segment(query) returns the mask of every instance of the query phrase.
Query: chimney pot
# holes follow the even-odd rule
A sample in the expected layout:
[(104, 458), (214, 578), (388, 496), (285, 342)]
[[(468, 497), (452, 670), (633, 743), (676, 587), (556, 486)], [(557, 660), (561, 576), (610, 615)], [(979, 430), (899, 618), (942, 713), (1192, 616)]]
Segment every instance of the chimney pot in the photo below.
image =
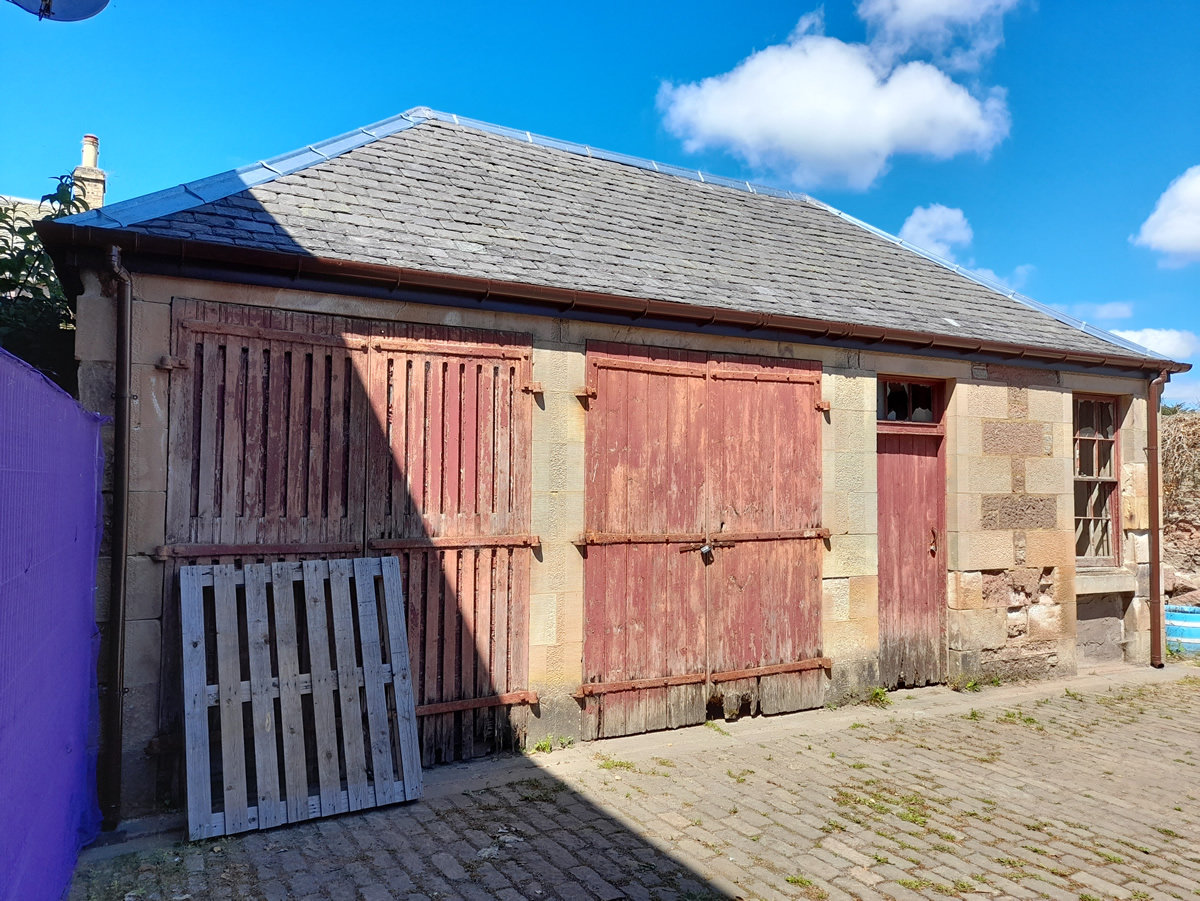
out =
[(83, 138), (82, 167), (87, 168), (98, 168), (98, 140), (97, 136), (90, 134), (85, 134)]

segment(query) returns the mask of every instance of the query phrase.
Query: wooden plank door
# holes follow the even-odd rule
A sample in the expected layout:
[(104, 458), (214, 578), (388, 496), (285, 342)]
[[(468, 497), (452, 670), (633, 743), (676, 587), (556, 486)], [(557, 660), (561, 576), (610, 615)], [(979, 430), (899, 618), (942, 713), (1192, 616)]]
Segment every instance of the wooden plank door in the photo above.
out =
[(514, 706), (528, 688), (528, 583), (531, 548), (537, 541), (530, 535), (531, 343), (530, 336), (377, 322), (365, 365), (370, 404), (367, 486), (367, 541), (370, 551), (399, 556), (407, 590), (408, 629), (424, 765), (469, 758), (523, 743), (528, 709)]
[(824, 674), (817, 669), (734, 679), (723, 674), (816, 658), (821, 653), (821, 561), (822, 547), (820, 455), (820, 364), (808, 361), (742, 357), (714, 357), (710, 364), (708, 424), (715, 439), (708, 462), (710, 469), (708, 526), (714, 559), (709, 574), (709, 667), (728, 716), (749, 704), (750, 712), (779, 713), (821, 705)]
[(748, 695), (755, 711), (778, 712), (819, 705), (823, 686), (821, 647), (821, 538), (828, 534), (820, 525), (820, 363), (722, 355), (594, 343), (588, 349), (588, 425), (586, 435), (585, 635), (584, 640), (584, 737), (591, 738), (628, 734), (704, 721), (710, 701), (724, 697), (735, 712)]
[(882, 431), (878, 436), (878, 507), (880, 680), (885, 687), (918, 686), (945, 680), (945, 482), (941, 435), (898, 431)]
[(590, 402), (586, 438), (586, 518), (584, 684), (658, 681), (654, 686), (584, 697), (584, 738), (608, 737), (703, 722), (706, 714), (705, 677), (706, 670), (705, 567), (697, 552), (680, 552), (704, 541), (705, 483), (707, 448), (705, 435), (706, 361), (704, 354), (603, 344), (589, 345), (587, 378), (596, 398)]

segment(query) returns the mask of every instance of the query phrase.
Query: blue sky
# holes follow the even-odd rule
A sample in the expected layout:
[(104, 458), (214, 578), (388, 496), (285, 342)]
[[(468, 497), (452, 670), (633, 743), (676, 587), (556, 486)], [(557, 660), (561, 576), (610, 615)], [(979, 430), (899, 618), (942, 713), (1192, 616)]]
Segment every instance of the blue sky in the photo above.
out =
[[(0, 95), (0, 193), (39, 197), (52, 176), (76, 165), (82, 133), (98, 134), (112, 202), (262, 159), (422, 105), (663, 161), (802, 189), (854, 215), (1003, 279), (1025, 293), (1109, 329), (1124, 329), (1178, 358), (1200, 362), (1200, 167), (1199, 53), (1200, 5), (1192, 1), (1036, 3), (1031, 0), (861, 0), (857, 2), (728, 4), (504, 4), (316, 3), (114, 0), (100, 16), (82, 23), (40, 22), (9, 3), (0, 3), (0, 32), (6, 63)], [(1167, 397), (1200, 402), (1200, 376), (1176, 376)]]

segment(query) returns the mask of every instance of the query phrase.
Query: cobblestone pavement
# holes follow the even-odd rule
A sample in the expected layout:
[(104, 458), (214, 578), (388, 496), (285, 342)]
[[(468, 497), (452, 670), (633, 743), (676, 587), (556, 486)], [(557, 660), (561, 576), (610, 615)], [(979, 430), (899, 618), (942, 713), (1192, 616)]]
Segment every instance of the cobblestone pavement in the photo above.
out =
[(1130, 670), (1062, 682), (992, 688), (960, 695), (941, 688), (892, 693), (888, 707), (856, 706), (594, 743), (554, 752), (427, 771), (428, 798), (415, 804), (197, 844), (173, 844), (116, 857), (89, 852), (78, 869), (69, 899), (363, 899), (686, 899), (714, 898), (901, 899), (968, 897), (1081, 901), (1189, 898), (1200, 892), (1200, 670), (1175, 663), (1164, 671)]

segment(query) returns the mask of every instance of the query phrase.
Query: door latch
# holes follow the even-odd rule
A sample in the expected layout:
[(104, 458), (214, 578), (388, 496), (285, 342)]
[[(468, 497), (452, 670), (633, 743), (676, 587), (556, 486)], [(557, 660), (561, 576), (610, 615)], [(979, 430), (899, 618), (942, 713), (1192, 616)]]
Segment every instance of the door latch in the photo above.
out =
[(931, 536), (929, 548), (930, 555), (936, 557), (938, 549), (938, 542), (936, 529), (931, 527)]

